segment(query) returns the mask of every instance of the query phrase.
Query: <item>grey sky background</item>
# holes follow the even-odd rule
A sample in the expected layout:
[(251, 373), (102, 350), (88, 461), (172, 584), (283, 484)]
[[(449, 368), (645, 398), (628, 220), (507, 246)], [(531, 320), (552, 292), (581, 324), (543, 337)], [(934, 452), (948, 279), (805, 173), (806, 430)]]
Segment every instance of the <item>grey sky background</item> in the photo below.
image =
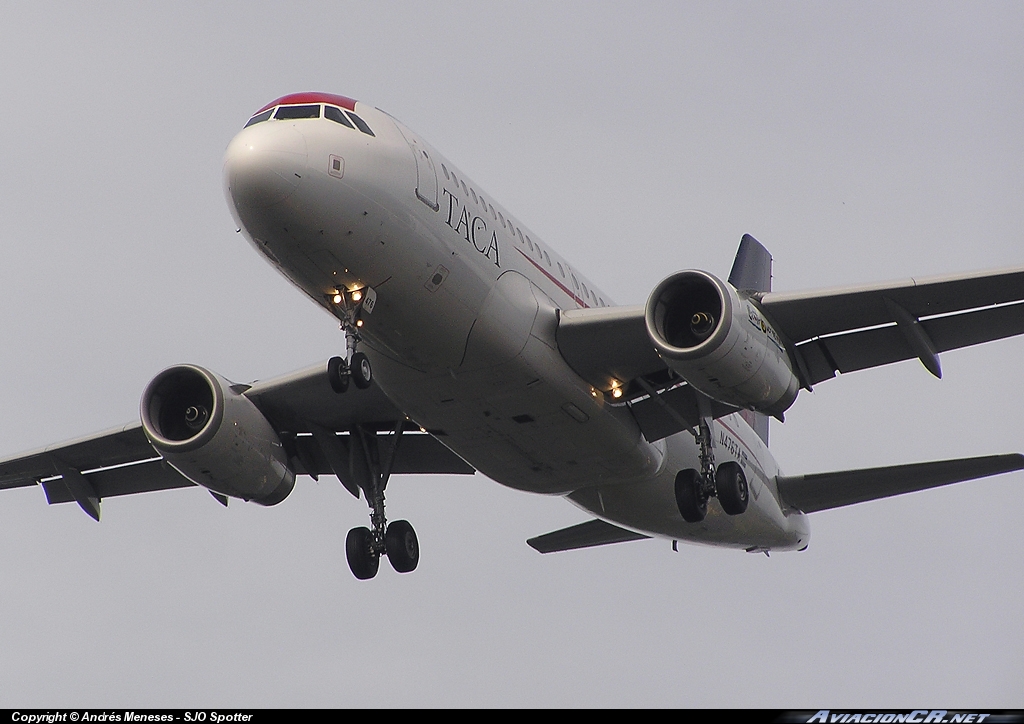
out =
[[(726, 275), (741, 234), (751, 232), (775, 254), (775, 289), (791, 291), (1024, 264), (1024, 93), (1024, 6), (1018, 3), (438, 3), (63, 4), (7, 2), (0, 16), (0, 238), (6, 257), (0, 268), (0, 454), (11, 454), (136, 419), (141, 390), (166, 365), (193, 361), (238, 382), (271, 377), (340, 352), (343, 340), (333, 321), (280, 278), (234, 232), (220, 181), (223, 150), (251, 113), (278, 95), (306, 89), (341, 93), (381, 107), (406, 122), (620, 303), (640, 303), (665, 274), (691, 266)], [(0, 707), (455, 705), (871, 707), (1024, 705), (1023, 475), (1016, 474), (813, 515), (809, 550), (766, 557), (652, 541), (546, 556), (527, 548), (525, 538), (587, 519), (562, 499), (525, 496), (483, 478), (403, 477), (389, 485), (388, 516), (414, 522), (423, 551), (419, 570), (401, 577), (384, 564), (376, 581), (356, 582), (344, 561), (344, 535), (367, 511), (331, 478), (302, 479), (291, 497), (271, 510), (233, 502), (226, 511), (201, 489), (106, 500), (99, 526), (73, 505), (48, 507), (39, 488), (6, 492), (0, 501)], [(826, 382), (802, 397), (772, 433), (772, 449), (788, 474), (1022, 450), (1022, 339), (944, 354), (942, 382), (911, 362)]]

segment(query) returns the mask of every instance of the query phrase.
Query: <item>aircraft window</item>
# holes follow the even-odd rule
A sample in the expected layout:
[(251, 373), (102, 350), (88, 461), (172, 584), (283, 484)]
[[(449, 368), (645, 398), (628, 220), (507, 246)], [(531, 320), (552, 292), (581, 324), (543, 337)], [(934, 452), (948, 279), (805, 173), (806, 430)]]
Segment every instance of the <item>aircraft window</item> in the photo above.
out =
[(589, 292), (584, 282), (582, 285), (583, 292), (585, 297), (589, 296)]
[(479, 202), (476, 195), (474, 190), (470, 188), (470, 192), (473, 199), (475, 203), (479, 203)]
[(455, 184), (457, 186), (459, 185), (459, 181), (454, 171), (451, 172), (452, 180)]
[(445, 178), (450, 180), (450, 177), (449, 172), (444, 164), (441, 164), (445, 177)]
[(299, 106), (279, 106), (274, 117), (282, 120), (293, 119), (320, 118), (320, 105), (303, 105)]
[(496, 220), (497, 218), (497, 214), (494, 209), (493, 205), (488, 204), (488, 207), (492, 216), (492, 218)]
[(359, 116), (352, 112), (348, 112), (347, 114), (351, 120), (355, 123), (356, 127), (363, 133), (374, 137), (375, 135), (366, 123)]
[(549, 267), (551, 266), (551, 261), (550, 257), (546, 251), (544, 251), (543, 254), (546, 262)]
[(466, 185), (464, 180), (460, 182), (464, 194), (468, 195), (468, 189)]
[(505, 227), (506, 229), (506, 223), (504, 218), (500, 211), (499, 210), (498, 215), (499, 219), (504, 229)]
[(574, 274), (570, 274), (571, 277), (575, 288), (578, 290), (580, 286), (578, 281)]
[(256, 115), (251, 118), (244, 126), (247, 127), (268, 120), (273, 113), (273, 109), (272, 109)]
[(598, 303), (599, 301), (599, 306), (603, 307), (606, 306), (604, 302), (603, 298), (599, 298)]
[(324, 117), (354, 130), (354, 127), (348, 118), (343, 113), (340, 109), (332, 106), (326, 105), (324, 108)]
[(557, 266), (561, 276), (565, 279), (565, 272), (563, 267), (559, 261), (557, 264)]

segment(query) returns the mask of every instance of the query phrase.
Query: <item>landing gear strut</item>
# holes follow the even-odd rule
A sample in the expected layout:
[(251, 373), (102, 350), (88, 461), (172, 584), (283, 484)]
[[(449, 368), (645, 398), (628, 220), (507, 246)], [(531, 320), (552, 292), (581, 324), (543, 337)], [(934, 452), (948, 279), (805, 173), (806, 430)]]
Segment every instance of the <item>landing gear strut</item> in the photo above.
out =
[(346, 540), (346, 556), (351, 570), (356, 579), (365, 580), (374, 577), (378, 571), (380, 555), (386, 555), (394, 569), (400, 573), (412, 572), (417, 566), (419, 558), (418, 539), (409, 521), (401, 520), (388, 524), (385, 513), (385, 489), (392, 470), (401, 437), (404, 421), (399, 421), (392, 437), (393, 441), (385, 465), (381, 466), (381, 444), (376, 431), (357, 426), (351, 430), (350, 440), (352, 469), (370, 507), (370, 528), (358, 527), (349, 531)]
[(701, 470), (685, 469), (677, 473), (674, 485), (674, 491), (679, 512), (686, 522), (695, 523), (702, 521), (707, 515), (707, 504), (710, 497), (717, 497), (725, 513), (729, 515), (738, 515), (746, 510), (749, 500), (749, 489), (742, 467), (736, 462), (728, 461), (720, 465), (716, 470), (712, 445), (710, 425), (707, 418), (702, 418), (695, 436), (698, 445)]
[(328, 379), (333, 390), (339, 394), (344, 393), (348, 388), (350, 380), (359, 389), (366, 389), (370, 387), (373, 377), (371, 364), (366, 355), (356, 351), (358, 343), (361, 339), (358, 329), (362, 322), (357, 319), (363, 302), (350, 303), (347, 295), (339, 293), (335, 295), (336, 305), (335, 309), (341, 321), (341, 328), (346, 338), (346, 357), (333, 357), (328, 363)]

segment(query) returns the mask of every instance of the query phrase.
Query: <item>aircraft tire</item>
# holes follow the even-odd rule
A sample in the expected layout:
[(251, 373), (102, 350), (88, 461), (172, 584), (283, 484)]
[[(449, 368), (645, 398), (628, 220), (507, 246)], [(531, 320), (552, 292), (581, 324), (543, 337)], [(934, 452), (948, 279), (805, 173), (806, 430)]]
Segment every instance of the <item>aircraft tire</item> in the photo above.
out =
[(407, 573), (413, 571), (417, 567), (419, 558), (419, 549), (417, 536), (411, 524), (404, 520), (391, 522), (387, 527), (385, 537), (385, 547), (389, 561), (394, 569), (400, 573)]
[(335, 356), (328, 361), (327, 368), (328, 380), (335, 393), (342, 394), (348, 389), (349, 381), (349, 375), (346, 363), (343, 358)]
[(372, 368), (369, 360), (365, 354), (361, 353), (357, 353), (352, 356), (350, 366), (350, 373), (353, 381), (357, 388), (362, 389), (366, 389), (372, 384)]
[(370, 549), (371, 533), (367, 527), (358, 527), (350, 530), (346, 539), (346, 555), (350, 569), (356, 579), (363, 580), (371, 579), (377, 574), (379, 567), (379, 555)]
[(701, 477), (696, 469), (685, 469), (677, 473), (674, 486), (677, 505), (680, 513), (685, 521), (691, 523), (701, 522), (705, 518), (707, 511), (707, 500), (703, 493), (701, 483)]
[(749, 500), (749, 488), (741, 466), (737, 462), (730, 461), (720, 464), (717, 470), (715, 479), (718, 498), (723, 510), (729, 515), (739, 515), (746, 510)]

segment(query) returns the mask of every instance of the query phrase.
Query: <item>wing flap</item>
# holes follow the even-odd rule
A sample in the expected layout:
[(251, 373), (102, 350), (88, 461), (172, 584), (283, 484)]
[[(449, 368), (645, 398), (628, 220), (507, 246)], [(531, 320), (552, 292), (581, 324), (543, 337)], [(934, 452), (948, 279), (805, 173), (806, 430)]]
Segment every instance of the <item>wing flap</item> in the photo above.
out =
[[(475, 469), (431, 435), (421, 433), (403, 432), (394, 464), (392, 470), (392, 474), (461, 474), (470, 475), (475, 473)], [(300, 474), (333, 475), (335, 471), (328, 458), (313, 436), (303, 436), (296, 437), (295, 443), (298, 448), (298, 459), (303, 467), (295, 471)], [(351, 440), (348, 434), (336, 435), (342, 460), (349, 460), (351, 453)]]
[(1024, 469), (1024, 454), (1009, 454), (825, 473), (777, 478), (777, 484), (780, 495), (786, 503), (806, 513), (810, 513), (903, 494), (1008, 472)]
[[(796, 349), (803, 358), (807, 384), (813, 385), (833, 377), (836, 372), (846, 373), (914, 358), (918, 356), (896, 324), (815, 339), (801, 344)], [(979, 309), (959, 314), (946, 315), (923, 320), (919, 324), (938, 352), (970, 346), (1024, 333), (1024, 304), (1017, 303)]]
[[(700, 404), (697, 397), (698, 393), (689, 385), (683, 384), (655, 394), (649, 394), (646, 398), (633, 402), (629, 402), (629, 406), (644, 437), (649, 442), (654, 442), (684, 430), (695, 428), (700, 423)], [(705, 397), (707, 408), (715, 419), (736, 412), (735, 408)]]
[[(196, 485), (161, 460), (157, 459), (138, 464), (97, 471), (83, 475), (99, 499), (152, 491), (191, 487)], [(53, 504), (69, 502), (77, 500), (61, 478), (42, 481), (48, 504)]]
[(598, 519), (585, 522), (526, 540), (528, 545), (541, 553), (557, 552), (650, 538), (648, 536), (624, 529)]
[(760, 305), (782, 332), (795, 344), (817, 337), (890, 323), (894, 321), (885, 303), (887, 297), (918, 319), (1024, 300), (1024, 267), (1008, 270), (908, 280), (892, 283), (839, 288), (797, 293), (770, 293), (761, 297)]
[(142, 430), (140, 423), (136, 422), (23, 453), (0, 460), (0, 489), (34, 485), (42, 478), (53, 476), (58, 473), (51, 457), (56, 456), (65, 463), (80, 471), (93, 470), (158, 457)]

